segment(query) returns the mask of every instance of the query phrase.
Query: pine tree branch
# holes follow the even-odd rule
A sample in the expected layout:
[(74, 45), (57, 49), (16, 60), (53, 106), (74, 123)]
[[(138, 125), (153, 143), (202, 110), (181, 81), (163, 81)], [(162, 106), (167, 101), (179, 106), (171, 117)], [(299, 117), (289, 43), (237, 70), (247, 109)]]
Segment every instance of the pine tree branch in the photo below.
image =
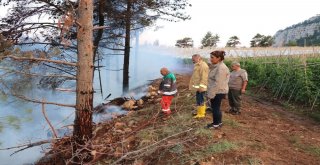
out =
[(10, 58), (14, 60), (21, 61), (39, 61), (52, 63), (61, 64), (72, 66), (77, 66), (77, 63), (65, 62), (66, 61), (54, 60), (46, 59), (42, 58), (26, 57), (19, 57), (12, 55), (7, 55), (9, 56), (5, 56), (1, 58)]
[[(56, 131), (52, 125), (46, 114), (45, 108), (45, 104), (43, 102), (42, 107), (42, 112), (45, 118), (45, 119), (50, 127), (54, 136), (54, 138), (57, 138), (58, 137)], [(45, 99), (41, 100), (44, 102), (45, 102)]]
[(7, 71), (16, 73), (30, 76), (46, 77), (58, 77), (65, 78), (69, 79), (74, 80), (77, 78), (73, 76), (59, 75), (54, 74), (46, 75), (42, 75), (38, 74), (30, 73), (23, 72), (11, 69), (2, 67), (0, 67), (0, 70), (5, 70)]
[(42, 104), (47, 104), (60, 106), (67, 107), (75, 108), (75, 105), (69, 104), (62, 104), (54, 102), (48, 102), (37, 100), (38, 99), (29, 98), (23, 95), (20, 95), (11, 90), (10, 89), (6, 84), (0, 81), (1, 85), (2, 83), (4, 87), (10, 90), (10, 94), (15, 97), (20, 98), (18, 99), (24, 100), (30, 102)]

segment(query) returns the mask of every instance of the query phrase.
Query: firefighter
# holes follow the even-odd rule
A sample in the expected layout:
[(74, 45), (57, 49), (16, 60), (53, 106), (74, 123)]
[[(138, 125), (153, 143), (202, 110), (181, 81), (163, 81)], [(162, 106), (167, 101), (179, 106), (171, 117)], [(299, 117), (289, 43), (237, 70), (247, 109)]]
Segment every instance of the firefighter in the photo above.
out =
[(194, 67), (191, 79), (190, 80), (189, 86), (189, 90), (195, 91), (196, 93), (197, 113), (195, 117), (193, 118), (201, 118), (205, 117), (206, 110), (205, 97), (207, 89), (208, 79), (209, 68), (206, 62), (202, 60), (201, 56), (198, 54), (194, 54), (192, 57), (192, 62), (194, 63)]
[(167, 68), (163, 67), (160, 71), (161, 75), (163, 75), (163, 78), (160, 84), (158, 92), (161, 96), (161, 101), (162, 113), (163, 113), (165, 117), (169, 117), (171, 113), (170, 107), (171, 105), (172, 100), (177, 92), (176, 82), (176, 78), (174, 74), (170, 72)]

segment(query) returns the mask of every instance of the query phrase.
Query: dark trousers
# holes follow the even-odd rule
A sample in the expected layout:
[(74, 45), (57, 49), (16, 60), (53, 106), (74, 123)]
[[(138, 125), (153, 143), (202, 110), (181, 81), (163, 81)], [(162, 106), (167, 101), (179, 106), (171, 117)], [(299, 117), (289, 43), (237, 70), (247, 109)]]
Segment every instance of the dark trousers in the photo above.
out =
[(229, 104), (231, 108), (230, 110), (236, 112), (240, 112), (241, 104), (241, 90), (231, 89), (229, 89), (228, 96)]
[(205, 103), (204, 99), (206, 92), (198, 92), (197, 90), (196, 94), (196, 98), (197, 106), (200, 106), (204, 105), (204, 101)]
[(225, 96), (225, 94), (216, 94), (216, 96), (212, 99), (210, 99), (212, 112), (213, 112), (213, 123), (214, 125), (218, 125), (218, 124), (222, 123), (222, 114), (220, 109), (222, 100)]

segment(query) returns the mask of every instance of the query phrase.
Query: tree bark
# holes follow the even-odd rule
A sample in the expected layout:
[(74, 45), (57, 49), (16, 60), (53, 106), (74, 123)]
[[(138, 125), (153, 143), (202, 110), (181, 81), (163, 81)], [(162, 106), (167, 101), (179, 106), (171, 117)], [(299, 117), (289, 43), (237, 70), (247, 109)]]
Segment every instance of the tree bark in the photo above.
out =
[[(77, 35), (78, 57), (77, 70), (76, 101), (76, 109), (75, 116), (73, 137), (75, 142), (73, 154), (82, 149), (81, 147), (92, 138), (92, 123), (93, 101), (93, 68), (94, 70), (93, 61), (93, 0), (80, 0), (79, 3), (78, 18), (77, 20), (79, 23)], [(88, 150), (81, 150), (84, 151), (74, 156), (73, 162), (80, 163), (86, 162), (92, 158)]]
[(131, 0), (127, 0), (127, 8), (125, 24), (125, 33), (126, 31), (125, 40), (124, 58), (123, 77), (123, 93), (124, 93), (128, 92), (129, 86), (129, 69), (130, 51), (130, 41), (131, 23), (131, 10), (132, 4)]

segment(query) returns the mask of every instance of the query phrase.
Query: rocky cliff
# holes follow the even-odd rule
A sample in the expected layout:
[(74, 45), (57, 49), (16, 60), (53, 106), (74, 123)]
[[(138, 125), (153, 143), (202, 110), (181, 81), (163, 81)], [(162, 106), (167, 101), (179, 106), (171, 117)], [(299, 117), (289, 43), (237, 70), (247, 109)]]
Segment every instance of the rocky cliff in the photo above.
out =
[(273, 46), (302, 46), (306, 45), (307, 46), (316, 45), (320, 45), (320, 13), (316, 16), (312, 17), (309, 19), (297, 24), (293, 25), (282, 30), (277, 31), (275, 35), (274, 36), (274, 42)]

